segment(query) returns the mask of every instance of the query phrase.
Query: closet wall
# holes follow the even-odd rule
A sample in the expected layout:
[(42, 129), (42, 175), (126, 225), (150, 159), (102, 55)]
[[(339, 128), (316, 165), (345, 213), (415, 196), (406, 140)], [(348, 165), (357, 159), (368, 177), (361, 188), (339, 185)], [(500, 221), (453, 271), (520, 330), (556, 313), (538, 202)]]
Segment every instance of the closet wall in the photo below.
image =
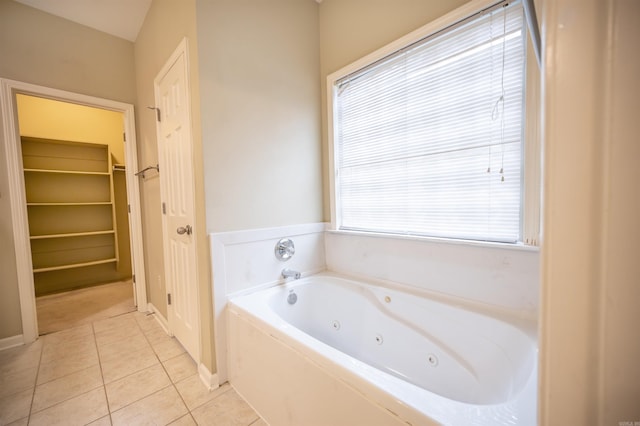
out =
[(114, 165), (124, 165), (123, 118), (120, 113), (18, 94), (18, 113), (24, 165), (36, 296), (131, 278), (131, 263), (125, 177), (122, 171), (114, 170)]

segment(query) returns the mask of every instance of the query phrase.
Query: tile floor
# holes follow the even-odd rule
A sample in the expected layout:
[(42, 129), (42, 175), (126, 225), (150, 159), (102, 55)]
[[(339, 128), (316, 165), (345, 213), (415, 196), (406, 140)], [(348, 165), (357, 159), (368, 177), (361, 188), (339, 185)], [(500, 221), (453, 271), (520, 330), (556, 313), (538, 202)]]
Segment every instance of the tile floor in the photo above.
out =
[(218, 425), (265, 426), (266, 424), (228, 384), (209, 392), (199, 379), (195, 363), (176, 340), (167, 335), (152, 315), (133, 312), (43, 336), (33, 344), (0, 351), (0, 425), (48, 425)]
[(43, 296), (36, 298), (38, 329), (41, 335), (63, 330), (102, 319), (112, 317), (136, 310), (133, 300), (133, 285), (131, 280), (125, 280), (62, 293)]

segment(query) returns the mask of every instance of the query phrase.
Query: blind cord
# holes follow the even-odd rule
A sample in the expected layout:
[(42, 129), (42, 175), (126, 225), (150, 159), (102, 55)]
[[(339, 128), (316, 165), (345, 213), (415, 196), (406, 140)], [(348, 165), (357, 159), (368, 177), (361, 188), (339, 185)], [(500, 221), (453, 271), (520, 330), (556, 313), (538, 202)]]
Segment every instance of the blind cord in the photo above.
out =
[[(506, 36), (506, 6), (503, 6), (503, 22), (502, 43), (501, 86), (501, 94), (495, 103), (492, 112), (492, 120), (495, 121), (499, 114), (500, 118), (500, 127), (501, 165), (499, 173), (501, 174), (501, 182), (505, 182), (504, 173), (504, 111), (505, 91), (504, 84), (506, 44), (507, 41)], [(489, 166), (486, 173), (490, 173), (490, 168)], [(490, 155), (490, 161), (491, 159), (491, 153)]]
[(501, 167), (500, 171), (501, 177), (501, 182), (504, 182), (505, 178), (504, 177), (504, 103), (505, 93), (504, 84), (506, 43), (506, 18), (507, 12), (506, 7), (503, 7), (503, 38), (502, 49), (501, 90), (501, 98), (500, 96), (501, 104)]

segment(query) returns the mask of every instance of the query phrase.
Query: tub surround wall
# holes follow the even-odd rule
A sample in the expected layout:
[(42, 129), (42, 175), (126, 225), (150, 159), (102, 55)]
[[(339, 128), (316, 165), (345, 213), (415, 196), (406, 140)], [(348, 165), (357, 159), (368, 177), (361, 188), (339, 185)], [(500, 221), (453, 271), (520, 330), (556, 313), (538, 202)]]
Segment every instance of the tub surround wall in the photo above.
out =
[[(226, 307), (229, 296), (246, 293), (278, 284), (282, 282), (281, 269), (288, 268), (300, 271), (303, 276), (323, 271), (326, 267), (324, 241), (325, 222), (299, 225), (262, 229), (215, 233), (210, 234), (212, 266), (214, 316), (216, 348), (227, 348), (227, 324)], [(285, 237), (292, 239), (295, 245), (295, 255), (287, 261), (277, 260), (274, 253), (276, 242)], [(216, 353), (217, 357), (218, 375), (220, 383), (227, 381), (226, 364), (226, 352), (221, 350)]]
[(325, 239), (327, 270), (360, 278), (390, 281), (498, 307), (505, 308), (520, 316), (533, 320), (537, 318), (538, 307), (539, 255), (537, 248), (513, 247), (497, 244), (468, 243), (381, 236), (328, 231)]
[[(367, 280), (381, 280), (390, 281), (441, 294), (501, 308), (509, 313), (533, 322), (537, 319), (538, 296), (538, 251), (532, 248), (506, 248), (500, 245), (444, 242), (352, 234), (327, 231), (328, 223), (315, 223), (291, 226), (210, 234), (212, 268), (215, 335), (216, 347), (228, 348), (227, 302), (230, 297), (248, 293), (282, 283), (281, 272), (286, 267), (302, 272), (303, 276), (327, 270)], [(287, 262), (277, 260), (274, 254), (275, 242), (287, 236), (295, 242), (296, 254)], [(220, 350), (216, 356), (220, 383), (227, 381), (227, 352)]]

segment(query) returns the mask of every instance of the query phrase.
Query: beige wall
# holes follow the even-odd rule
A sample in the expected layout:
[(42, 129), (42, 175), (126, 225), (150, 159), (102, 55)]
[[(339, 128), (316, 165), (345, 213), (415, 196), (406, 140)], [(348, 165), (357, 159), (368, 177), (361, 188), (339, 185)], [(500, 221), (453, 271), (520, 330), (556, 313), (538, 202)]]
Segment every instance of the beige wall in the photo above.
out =
[(0, 0), (0, 77), (7, 78), (54, 88), (130, 103), (135, 103), (135, 86), (132, 43), (23, 5), (10, 0)]
[(114, 163), (125, 164), (123, 134), (124, 130), (123, 113), (31, 96), (18, 95), (17, 100), (20, 134), (22, 136), (104, 144), (109, 145)]
[(321, 176), (321, 158), (319, 132), (320, 102), (318, 22), (318, 4), (312, 0), (198, 0), (197, 5), (202, 124), (205, 173), (207, 224), (209, 231), (226, 231), (322, 221)]
[[(0, 77), (131, 103), (135, 100), (135, 88), (133, 52), (133, 44), (129, 42), (36, 10), (10, 0), (0, 0)], [(0, 338), (21, 334), (21, 325), (10, 212), (6, 168), (0, 167), (0, 233), (1, 237), (0, 260)], [(0, 140), (2, 147), (0, 151), (0, 164), (6, 164), (4, 142)]]
[(328, 166), (327, 113), (326, 108), (326, 77), (330, 74), (445, 14), (464, 4), (469, 0), (426, 1), (420, 0), (323, 0), (320, 6), (319, 26), (320, 36), (320, 74), (322, 89), (322, 155), (324, 220), (331, 221)]
[[(204, 207), (203, 171), (200, 117), (200, 95), (198, 73), (198, 56), (196, 26), (195, 0), (176, 1), (172, 0), (153, 0), (135, 44), (135, 63), (137, 87), (137, 120), (139, 156), (138, 160), (141, 167), (157, 164), (158, 160), (155, 121), (155, 112), (146, 108), (154, 105), (154, 79), (184, 37), (188, 40), (188, 53), (190, 65), (190, 82), (194, 167), (196, 187), (196, 221), (194, 228), (198, 249), (198, 276), (201, 322), (201, 362), (215, 374), (215, 351), (213, 339), (213, 321), (209, 259)], [(166, 318), (167, 312), (164, 273), (161, 204), (159, 174), (152, 173), (140, 183), (143, 208), (143, 220), (148, 299)]]

